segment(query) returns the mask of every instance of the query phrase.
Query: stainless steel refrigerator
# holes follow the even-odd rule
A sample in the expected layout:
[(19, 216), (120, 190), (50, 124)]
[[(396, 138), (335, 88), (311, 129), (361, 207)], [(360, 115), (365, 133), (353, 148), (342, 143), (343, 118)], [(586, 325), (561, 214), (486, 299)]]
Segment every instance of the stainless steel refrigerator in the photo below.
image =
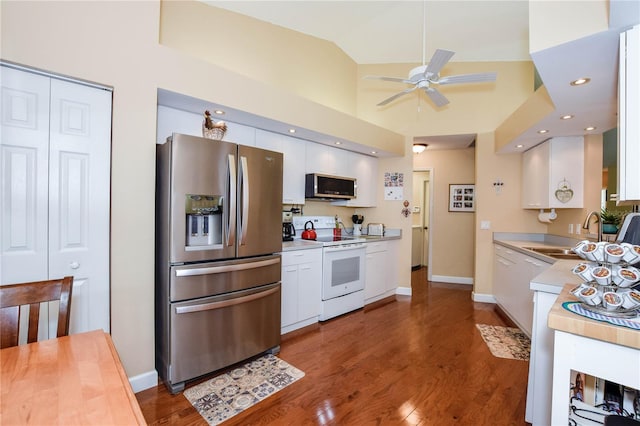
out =
[(157, 145), (156, 190), (156, 278), (155, 289), (156, 369), (170, 391), (176, 393), (183, 390), (186, 381), (231, 365), (264, 352), (278, 353), (280, 344), (281, 266), (280, 256), (281, 246), (282, 154), (257, 148), (174, 133), (165, 144)]

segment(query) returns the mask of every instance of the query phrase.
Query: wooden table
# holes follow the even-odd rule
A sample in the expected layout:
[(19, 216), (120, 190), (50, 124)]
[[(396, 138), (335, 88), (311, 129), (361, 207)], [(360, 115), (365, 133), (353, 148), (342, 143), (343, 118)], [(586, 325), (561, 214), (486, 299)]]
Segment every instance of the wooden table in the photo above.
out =
[(553, 306), (548, 317), (548, 326), (555, 330), (553, 379), (551, 424), (567, 424), (569, 412), (571, 370), (578, 371), (636, 389), (640, 389), (640, 331), (590, 319), (568, 311), (562, 307), (562, 302), (578, 300), (569, 292), (575, 285), (566, 285)]
[(4, 349), (0, 350), (0, 368), (1, 400), (0, 425), (24, 424), (51, 425), (55, 424), (74, 425), (121, 425), (146, 424), (110, 336), (101, 330), (97, 330)]

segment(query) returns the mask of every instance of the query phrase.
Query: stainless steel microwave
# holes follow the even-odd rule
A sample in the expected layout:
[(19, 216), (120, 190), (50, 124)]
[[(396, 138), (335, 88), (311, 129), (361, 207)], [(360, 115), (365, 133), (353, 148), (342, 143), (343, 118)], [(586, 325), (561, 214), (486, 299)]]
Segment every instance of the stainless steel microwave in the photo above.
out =
[(357, 185), (357, 181), (355, 178), (341, 177), (314, 173), (306, 174), (305, 191), (305, 198), (316, 199), (326, 199), (330, 200), (341, 199), (352, 199), (356, 197)]

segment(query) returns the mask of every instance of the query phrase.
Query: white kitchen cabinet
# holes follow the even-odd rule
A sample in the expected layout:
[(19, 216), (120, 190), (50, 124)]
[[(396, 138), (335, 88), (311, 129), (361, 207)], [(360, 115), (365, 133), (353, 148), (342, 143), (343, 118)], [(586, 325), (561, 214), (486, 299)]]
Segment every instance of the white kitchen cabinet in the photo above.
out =
[(532, 278), (538, 275), (553, 264), (548, 263), (498, 244), (494, 244), (494, 281), (493, 292), (498, 304), (505, 312), (529, 337), (532, 333), (533, 311), (533, 293), (530, 289), (530, 282)]
[(320, 310), (322, 275), (322, 248), (299, 250), (282, 252), (282, 262), (281, 293), (282, 297), (281, 308), (281, 333), (284, 334), (317, 322)]
[[(110, 90), (2, 66), (2, 104), (0, 156), (2, 166), (0, 216), (2, 243), (0, 283), (6, 284), (62, 278), (66, 276), (74, 276), (70, 332), (75, 333), (98, 329), (110, 331), (109, 296), (110, 282), (109, 253), (111, 134), (112, 94)], [(46, 327), (39, 328), (46, 333)]]
[(378, 186), (377, 182), (378, 176), (378, 159), (374, 157), (352, 152), (345, 151), (342, 155), (344, 155), (349, 165), (349, 169), (345, 172), (347, 177), (355, 177), (357, 180), (357, 195), (355, 199), (331, 202), (336, 205), (351, 207), (376, 207), (377, 203), (377, 192)]
[(284, 135), (257, 129), (256, 132), (256, 146), (262, 148), (283, 153), (284, 160), (283, 167), (283, 204), (304, 204), (305, 200), (305, 161), (306, 141)]
[(529, 209), (570, 208), (583, 208), (584, 166), (584, 138), (580, 136), (572, 136), (570, 137), (558, 137), (550, 139), (538, 145), (523, 153), (522, 158), (522, 208)]
[(390, 277), (388, 274), (388, 267), (389, 263), (387, 257), (387, 241), (370, 241), (366, 243), (365, 268), (365, 303), (370, 303), (385, 297), (386, 287)]
[(386, 287), (387, 295), (394, 295), (399, 285), (397, 279), (399, 272), (400, 239), (387, 240), (387, 256), (386, 260), (387, 264), (386, 268), (387, 270), (386, 275), (387, 273)]
[(350, 172), (351, 168), (348, 159), (347, 151), (330, 146), (312, 142), (306, 142), (306, 173), (315, 173), (346, 177), (356, 177)]
[(534, 291), (534, 305), (529, 372), (528, 378), (527, 401), (525, 420), (535, 426), (551, 424), (551, 396), (553, 373), (554, 334), (547, 324), (548, 315), (559, 294), (538, 291)]
[(637, 202), (640, 198), (640, 168), (637, 163), (640, 158), (640, 122), (638, 118), (640, 114), (640, 26), (636, 26), (620, 34), (619, 101), (618, 156), (618, 200), (622, 202)]

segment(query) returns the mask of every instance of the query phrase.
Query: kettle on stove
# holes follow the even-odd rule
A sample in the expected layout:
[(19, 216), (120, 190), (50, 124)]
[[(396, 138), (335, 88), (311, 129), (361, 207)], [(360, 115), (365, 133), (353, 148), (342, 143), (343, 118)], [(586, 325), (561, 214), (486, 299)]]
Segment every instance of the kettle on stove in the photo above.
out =
[[(302, 239), (309, 240), (315, 240), (317, 237), (317, 235), (312, 221), (307, 221), (305, 224), (304, 230), (301, 235)], [(311, 224), (311, 228), (308, 228), (307, 225)]]

